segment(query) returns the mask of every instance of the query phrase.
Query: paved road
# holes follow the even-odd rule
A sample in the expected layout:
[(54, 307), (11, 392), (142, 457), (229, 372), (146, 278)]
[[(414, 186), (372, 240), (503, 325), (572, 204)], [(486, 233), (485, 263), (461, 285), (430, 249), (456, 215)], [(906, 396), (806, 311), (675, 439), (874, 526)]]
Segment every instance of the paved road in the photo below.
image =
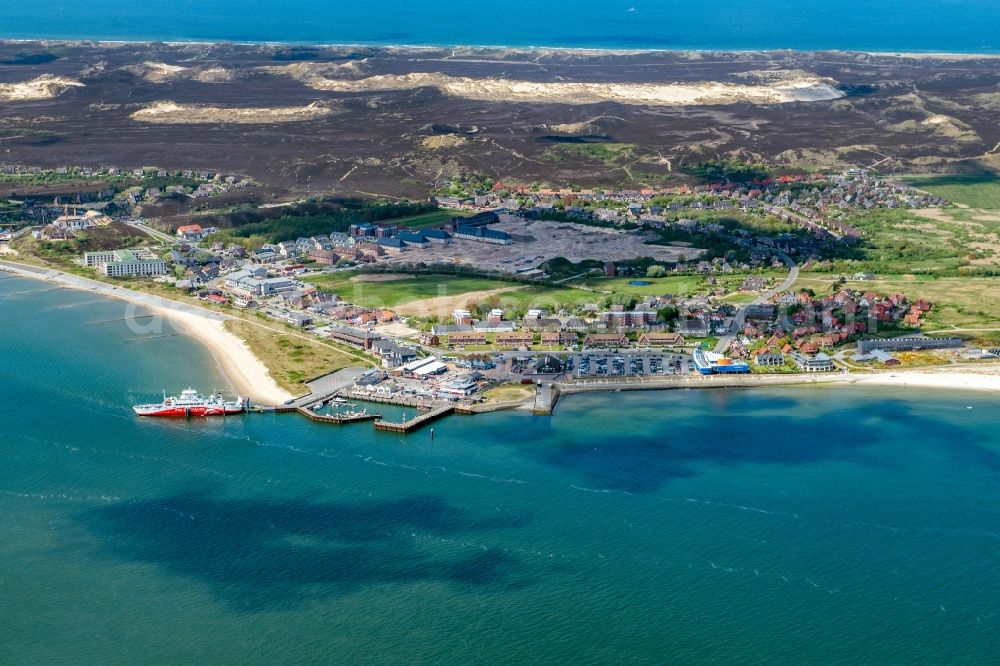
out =
[(799, 268), (792, 259), (781, 252), (780, 257), (790, 269), (789, 275), (780, 285), (760, 295), (750, 302), (738, 307), (733, 323), (730, 328), (730, 333), (720, 339), (715, 349), (715, 353), (724, 353), (732, 343), (736, 336), (744, 328), (748, 306), (762, 304), (775, 295), (791, 288), (799, 276)]
[(842, 238), (841, 235), (819, 224), (815, 221), (788, 209), (783, 208), (769, 204), (765, 204), (764, 209), (769, 212), (778, 217), (787, 216), (793, 221), (797, 223), (800, 227), (810, 231), (825, 233), (839, 240)]
[(180, 241), (179, 239), (143, 224), (125, 222), (126, 225), (151, 237), (156, 240), (169, 244), (174, 244)]

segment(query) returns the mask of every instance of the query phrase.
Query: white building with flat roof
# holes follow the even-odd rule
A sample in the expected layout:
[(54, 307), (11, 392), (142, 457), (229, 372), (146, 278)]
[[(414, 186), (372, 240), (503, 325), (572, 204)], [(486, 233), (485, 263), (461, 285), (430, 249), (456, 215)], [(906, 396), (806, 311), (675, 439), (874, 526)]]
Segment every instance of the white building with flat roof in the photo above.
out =
[(94, 264), (99, 271), (110, 277), (141, 277), (160, 276), (168, 273), (167, 262), (147, 251), (135, 250), (117, 250), (112, 252), (110, 257), (102, 256), (100, 261)]

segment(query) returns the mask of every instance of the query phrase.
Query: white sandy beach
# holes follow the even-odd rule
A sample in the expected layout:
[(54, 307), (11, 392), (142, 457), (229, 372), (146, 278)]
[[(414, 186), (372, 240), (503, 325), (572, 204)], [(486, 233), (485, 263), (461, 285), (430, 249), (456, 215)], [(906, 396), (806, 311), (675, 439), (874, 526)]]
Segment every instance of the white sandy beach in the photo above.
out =
[[(277, 385), (262, 362), (255, 357), (243, 341), (225, 329), (224, 323), (232, 317), (192, 305), (103, 283), (50, 269), (0, 262), (0, 269), (30, 278), (43, 280), (69, 288), (87, 291), (122, 300), (147, 308), (163, 316), (204, 345), (213, 355), (222, 374), (239, 393), (262, 405), (279, 405), (292, 397)], [(946, 390), (966, 390), (1000, 393), (1000, 363), (971, 366), (899, 370), (868, 373), (754, 376), (746, 377), (756, 385), (801, 383), (852, 384), (874, 386), (924, 388)]]
[(861, 385), (871, 385), (901, 387), (928, 388), (947, 390), (970, 390), (1000, 393), (1000, 365), (984, 365), (976, 368), (962, 368), (957, 370), (945, 369), (907, 370), (896, 372), (883, 372), (867, 375), (847, 375), (846, 377), (853, 383)]
[(28, 278), (42, 280), (69, 288), (91, 292), (142, 306), (169, 320), (182, 332), (194, 338), (211, 352), (221, 373), (241, 396), (248, 397), (256, 404), (270, 406), (279, 405), (292, 397), (274, 381), (265, 365), (255, 357), (245, 343), (226, 329), (224, 324), (230, 317), (206, 309), (68, 274), (53, 270), (19, 265), (3, 262), (0, 269)]

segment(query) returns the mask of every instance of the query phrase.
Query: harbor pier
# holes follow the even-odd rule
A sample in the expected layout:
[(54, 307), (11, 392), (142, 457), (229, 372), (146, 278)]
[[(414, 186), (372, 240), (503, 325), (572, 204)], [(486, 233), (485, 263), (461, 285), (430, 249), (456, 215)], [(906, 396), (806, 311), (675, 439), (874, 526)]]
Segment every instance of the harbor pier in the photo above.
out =
[(381, 419), (381, 415), (372, 413), (352, 414), (338, 414), (326, 415), (318, 414), (310, 408), (300, 407), (295, 411), (313, 422), (340, 425)]
[(454, 412), (454, 406), (450, 404), (446, 404), (419, 415), (413, 418), (403, 422), (391, 422), (380, 420), (375, 421), (374, 426), (376, 430), (406, 434), (415, 430), (437, 419)]

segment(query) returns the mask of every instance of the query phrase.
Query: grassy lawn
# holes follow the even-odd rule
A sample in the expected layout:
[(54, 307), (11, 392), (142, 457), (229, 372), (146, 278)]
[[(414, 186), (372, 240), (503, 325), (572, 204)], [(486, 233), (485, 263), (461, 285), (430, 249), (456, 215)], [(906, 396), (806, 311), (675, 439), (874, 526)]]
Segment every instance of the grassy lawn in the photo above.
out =
[(508, 384), (504, 384), (493, 387), (484, 392), (483, 395), (488, 401), (495, 402), (500, 402), (521, 400), (532, 397), (536, 391), (534, 385)]
[[(704, 277), (696, 275), (680, 275), (661, 278), (589, 278), (569, 284), (574, 287), (610, 293), (627, 293), (639, 296), (661, 296), (666, 294), (685, 295), (698, 291), (704, 284)], [(645, 282), (650, 283), (645, 285), (633, 285), (632, 282)]]
[(281, 387), (294, 395), (303, 394), (307, 389), (304, 382), (317, 376), (346, 367), (364, 365), (354, 356), (320, 340), (301, 337), (288, 333), (283, 333), (271, 326), (263, 327), (249, 321), (226, 321), (226, 328), (246, 342), (253, 354), (265, 363), (274, 379)]
[(554, 311), (564, 307), (571, 308), (588, 303), (598, 303), (606, 296), (585, 290), (568, 287), (555, 287), (530, 285), (510, 292), (499, 294), (500, 306), (517, 309), (542, 308)]
[[(362, 306), (393, 308), (406, 303), (441, 297), (454, 297), (469, 293), (503, 289), (511, 289), (493, 297), (496, 306), (509, 309), (524, 309), (534, 307), (557, 309), (561, 307), (601, 301), (606, 295), (581, 289), (527, 284), (499, 279), (443, 275), (407, 275), (385, 280), (368, 281), (364, 278), (358, 279), (351, 272), (318, 276), (310, 276), (307, 281), (336, 294), (343, 299)], [(455, 307), (465, 307), (464, 301)]]
[(946, 199), (953, 203), (966, 205), (973, 208), (1000, 209), (1000, 178), (988, 175), (974, 176), (952, 175), (929, 175), (927, 176), (908, 176), (903, 179), (915, 187)]
[(726, 303), (739, 304), (750, 303), (760, 294), (748, 292), (734, 292), (727, 295), (721, 299)]
[(458, 296), (467, 293), (513, 287), (521, 287), (520, 283), (485, 278), (463, 277), (444, 275), (411, 275), (401, 276), (397, 279), (371, 281), (361, 280), (352, 280), (353, 274), (342, 273), (322, 276), (309, 276), (308, 281), (353, 303), (368, 307), (381, 307), (392, 308), (405, 303), (432, 298)]

